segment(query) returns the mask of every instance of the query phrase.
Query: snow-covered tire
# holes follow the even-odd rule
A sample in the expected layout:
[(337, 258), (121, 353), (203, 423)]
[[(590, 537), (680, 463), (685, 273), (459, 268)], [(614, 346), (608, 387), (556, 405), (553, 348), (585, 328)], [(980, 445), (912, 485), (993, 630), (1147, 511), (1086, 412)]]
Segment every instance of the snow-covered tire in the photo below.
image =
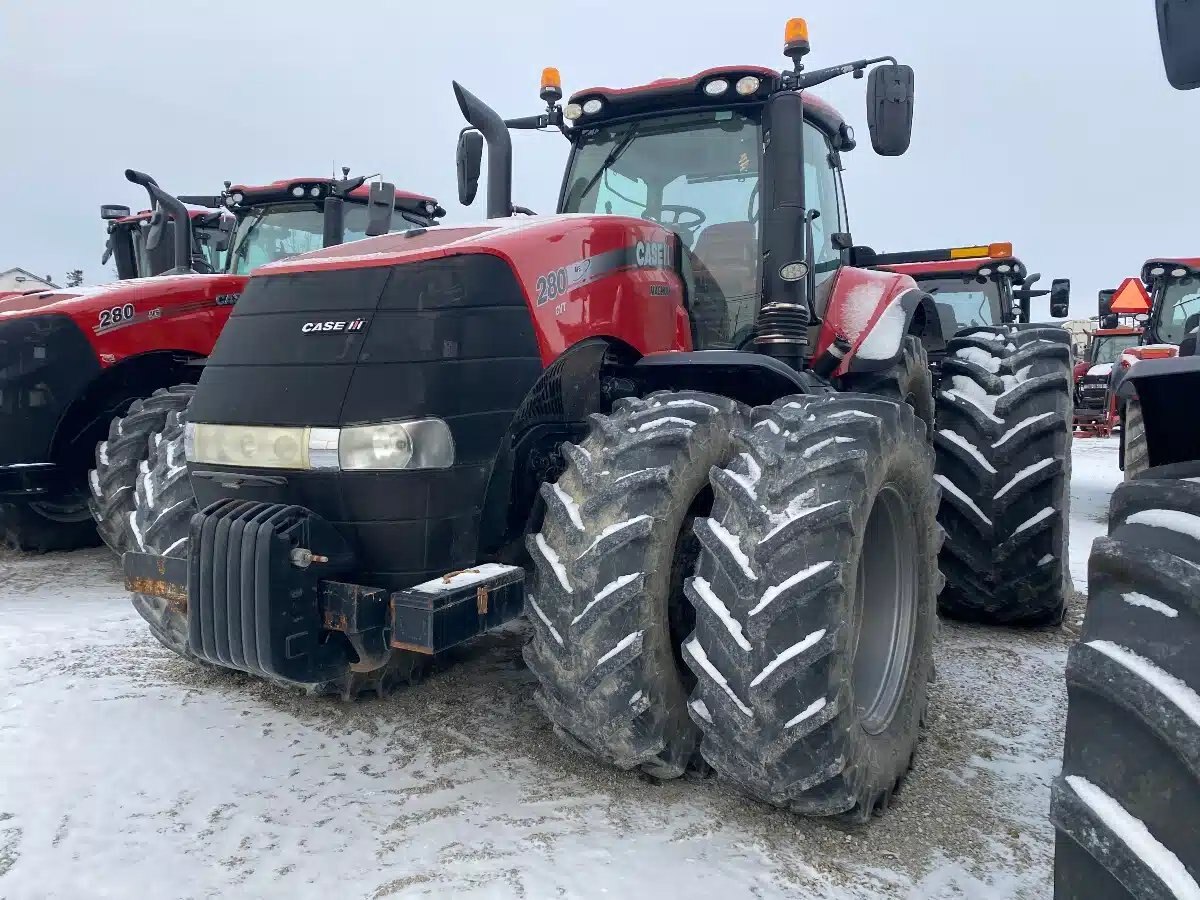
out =
[(1125, 480), (1132, 480), (1147, 469), (1149, 465), (1147, 442), (1143, 414), (1139, 400), (1135, 395), (1125, 401), (1121, 435), (1121, 461)]
[(943, 490), (939, 518), (948, 535), (939, 561), (947, 582), (939, 603), (943, 614), (972, 621), (1017, 625), (1049, 625), (1061, 623), (1069, 584), (1068, 549), (1071, 434), (1073, 415), (1070, 336), (1064, 329), (1052, 326), (1005, 326), (966, 330), (949, 342), (937, 398), (937, 480)]
[(88, 483), (90, 494), (89, 504), (99, 535), (117, 555), (134, 548), (129, 517), (134, 508), (136, 485), (141, 465), (148, 457), (150, 438), (164, 428), (168, 413), (180, 411), (186, 407), (195, 389), (195, 385), (185, 384), (156, 390), (148, 397), (133, 401), (125, 415), (112, 419), (107, 439), (96, 446), (96, 467), (89, 472)]
[(589, 435), (578, 445), (563, 445), (568, 467), (556, 483), (542, 486), (545, 515), (540, 531), (526, 539), (534, 566), (525, 609), (534, 634), (523, 655), (538, 684), (536, 701), (566, 744), (622, 769), (639, 769), (657, 778), (679, 777), (693, 760), (699, 735), (687, 714), (688, 675), (679, 658), (679, 645), (691, 629), (690, 610), (681, 587), (697, 552), (691, 526), (696, 515), (708, 513), (710, 468), (727, 463), (733, 451), (731, 432), (746, 418), (746, 408), (728, 398), (696, 392), (660, 392), (643, 399), (621, 399), (610, 415), (592, 415)]
[(871, 394), (911, 405), (932, 434), (935, 419), (933, 380), (927, 352), (919, 337), (907, 334), (903, 339), (900, 358), (894, 366), (881, 372), (867, 373), (849, 373), (841, 377), (841, 384), (845, 391)]
[(856, 393), (785, 398), (753, 412), (752, 424), (734, 433), (741, 452), (728, 467), (712, 471), (715, 498), (712, 518), (700, 520), (695, 529), (702, 548), (696, 575), (686, 583), (686, 594), (696, 608), (696, 630), (684, 646), (684, 657), (697, 679), (688, 710), (703, 734), (700, 753), (715, 771), (755, 798), (804, 815), (839, 816), (859, 824), (884, 811), (912, 764), (927, 703), (940, 576), (936, 559), (942, 535), (936, 520), (938, 494), (933, 482), (934, 460), (924, 424), (909, 406)]
[(89, 514), (85, 494), (79, 492), (59, 497), (43, 498), (38, 501), (0, 503), (0, 545), (13, 550), (35, 553), (71, 550), (99, 545), (100, 541), (94, 522)]
[[(141, 464), (137, 478), (134, 510), (129, 514), (131, 549), (172, 557), (186, 557), (190, 520), (197, 507), (185, 461), (184, 435), (187, 413), (186, 408), (168, 413), (162, 431), (150, 437), (148, 458)], [(133, 606), (149, 625), (152, 635), (170, 650), (189, 660), (198, 661), (188, 648), (186, 607), (156, 596), (132, 593)]]
[(1200, 461), (1145, 470), (1135, 479), (1118, 486), (1111, 502), (1109, 536), (1095, 541), (1090, 558), (1088, 605), (1080, 642), (1071, 649), (1066, 674), (1069, 696), (1063, 771), (1053, 785), (1051, 815), (1056, 827), (1055, 896), (1060, 899), (1200, 897), (1200, 652), (1200, 480)]

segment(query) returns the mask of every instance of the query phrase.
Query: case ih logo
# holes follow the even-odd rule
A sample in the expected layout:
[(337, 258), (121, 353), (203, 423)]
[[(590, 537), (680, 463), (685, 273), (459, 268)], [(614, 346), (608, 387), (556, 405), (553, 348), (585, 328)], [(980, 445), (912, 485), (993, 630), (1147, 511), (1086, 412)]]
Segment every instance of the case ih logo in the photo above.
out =
[(365, 326), (366, 320), (361, 318), (349, 321), (304, 322), (301, 329), (302, 333), (355, 332), (361, 331)]

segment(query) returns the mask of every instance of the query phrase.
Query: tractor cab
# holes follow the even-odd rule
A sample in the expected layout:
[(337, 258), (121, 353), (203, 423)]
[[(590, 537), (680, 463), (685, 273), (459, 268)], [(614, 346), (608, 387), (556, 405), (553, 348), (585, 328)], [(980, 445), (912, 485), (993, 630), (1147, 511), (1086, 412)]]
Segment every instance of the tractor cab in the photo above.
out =
[(343, 170), (344, 179), (320, 178), (286, 179), (263, 185), (227, 184), (220, 196), (184, 198), (217, 206), (233, 216), (237, 222), (223, 271), (243, 275), (264, 264), (314, 250), (375, 235), (428, 227), (446, 212), (432, 197), (398, 190), (386, 183), (366, 184), (366, 177), (349, 178), (347, 170)]
[(1034, 290), (1032, 286), (1041, 276), (1030, 274), (1022, 261), (1014, 256), (1011, 242), (1000, 242), (985, 245), (877, 254), (873, 263), (880, 268), (913, 276), (922, 290), (931, 295), (936, 306), (943, 333), (948, 336), (972, 327), (1031, 322), (1030, 299), (1049, 294), (1051, 318), (1063, 318), (1068, 314), (1070, 283), (1068, 279), (1054, 279), (1049, 290)]
[[(156, 241), (153, 251), (146, 245), (154, 212), (148, 209), (133, 214), (127, 206), (107, 204), (101, 207), (101, 218), (107, 222), (107, 240), (101, 264), (114, 263), (118, 280), (149, 277), (165, 273), (175, 265), (172, 249), (174, 240)], [(191, 226), (191, 268), (199, 272), (220, 272), (224, 270), (227, 237), (232, 229), (232, 217), (222, 210), (190, 205), (187, 210)], [(166, 226), (168, 233), (175, 227), (172, 219)]]
[[(1196, 338), (1200, 324), (1200, 258), (1172, 258), (1168, 259), (1153, 259), (1146, 262), (1142, 270), (1142, 280), (1149, 287), (1152, 306), (1146, 326), (1145, 342), (1153, 344), (1173, 344), (1181, 347), (1180, 355), (1194, 355)], [(1182, 347), (1187, 341), (1190, 354)]]

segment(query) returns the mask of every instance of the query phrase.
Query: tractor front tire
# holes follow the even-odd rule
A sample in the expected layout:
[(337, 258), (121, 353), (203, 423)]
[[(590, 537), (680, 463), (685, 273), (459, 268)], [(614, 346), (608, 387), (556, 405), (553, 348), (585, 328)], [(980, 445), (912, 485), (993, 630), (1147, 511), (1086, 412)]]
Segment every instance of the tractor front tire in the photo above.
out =
[[(184, 437), (187, 414), (186, 409), (168, 412), (162, 431), (150, 438), (148, 459), (137, 477), (134, 509), (130, 515), (130, 549), (172, 557), (186, 557), (190, 522), (196, 506), (185, 459)], [(186, 609), (160, 597), (133, 592), (132, 605), (146, 621), (153, 636), (171, 651), (188, 660), (199, 662), (188, 648)]]
[(697, 515), (707, 514), (711, 500), (709, 469), (727, 464), (733, 451), (731, 431), (745, 419), (746, 409), (728, 398), (696, 392), (664, 392), (618, 402), (611, 415), (592, 415), (590, 432), (580, 445), (563, 445), (568, 467), (556, 483), (542, 486), (545, 514), (541, 529), (526, 540), (535, 566), (525, 608), (534, 634), (523, 655), (539, 684), (536, 701), (567, 745), (623, 769), (638, 769), (656, 778), (678, 778), (693, 760), (699, 736), (687, 713), (688, 675), (679, 656), (681, 643), (691, 629), (690, 607), (683, 595), (683, 579), (690, 572), (698, 549), (691, 525)]
[(857, 824), (885, 811), (914, 758), (927, 703), (940, 576), (936, 561), (940, 542), (933, 456), (925, 425), (908, 405), (857, 394), (788, 397), (754, 411), (752, 423), (734, 434), (741, 451), (729, 466), (711, 473), (716, 496), (712, 516), (696, 523), (702, 549), (696, 573), (685, 589), (696, 610), (696, 630), (684, 646), (685, 659), (698, 680), (688, 710), (703, 734), (700, 753), (716, 772), (753, 797), (802, 815), (835, 816)]
[(902, 341), (900, 359), (890, 368), (881, 372), (865, 373), (848, 373), (839, 379), (845, 391), (870, 394), (910, 405), (932, 434), (935, 416), (933, 382), (927, 351), (919, 337), (907, 334)]
[(1072, 411), (1070, 335), (1059, 327), (998, 327), (965, 330), (948, 343), (937, 399), (936, 449), (938, 482), (943, 490), (939, 518), (948, 535), (939, 560), (947, 582), (939, 603), (944, 614), (964, 620), (1009, 625), (1056, 625), (1062, 621), (1069, 582), (1068, 549)]
[(124, 416), (114, 418), (110, 425), (108, 438), (96, 447), (96, 467), (89, 472), (90, 507), (97, 530), (106, 544), (118, 555), (136, 546), (130, 530), (130, 516), (135, 506), (135, 493), (142, 463), (147, 461), (151, 437), (164, 429), (168, 413), (182, 411), (187, 405), (195, 389), (194, 385), (185, 384), (157, 390), (148, 397), (134, 401)]
[(1200, 461), (1148, 469), (1116, 488), (1111, 503), (1108, 537), (1095, 541), (1090, 558), (1088, 603), (1081, 639), (1070, 651), (1067, 668), (1068, 704), (1063, 771), (1053, 785), (1051, 815), (1056, 828), (1055, 897), (1064, 900), (1200, 897), (1200, 631)]

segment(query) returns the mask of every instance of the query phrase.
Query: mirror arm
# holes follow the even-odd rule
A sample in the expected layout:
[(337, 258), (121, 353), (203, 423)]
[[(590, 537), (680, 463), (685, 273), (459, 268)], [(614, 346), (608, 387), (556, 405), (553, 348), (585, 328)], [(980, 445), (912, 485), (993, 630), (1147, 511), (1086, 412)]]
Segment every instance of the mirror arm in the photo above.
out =
[(800, 90), (824, 83), (842, 75), (854, 73), (858, 78), (860, 73), (870, 66), (885, 62), (895, 65), (899, 64), (893, 56), (884, 56), (876, 58), (859, 60), (836, 66), (816, 70), (807, 73), (795, 72), (782, 74), (784, 90)]

